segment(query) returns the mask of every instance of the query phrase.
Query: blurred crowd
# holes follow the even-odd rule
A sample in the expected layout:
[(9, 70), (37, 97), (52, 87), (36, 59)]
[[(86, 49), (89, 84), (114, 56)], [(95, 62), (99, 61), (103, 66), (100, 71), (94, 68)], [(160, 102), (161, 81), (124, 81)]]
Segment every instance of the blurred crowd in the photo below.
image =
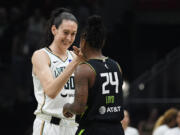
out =
[(121, 122), (123, 126), (125, 133), (125, 135), (180, 135), (180, 110), (177, 108), (172, 107), (168, 109), (167, 109), (162, 112), (162, 114), (158, 114), (158, 110), (157, 109), (153, 109), (150, 115), (147, 120), (143, 121), (140, 121), (136, 126), (132, 126), (131, 123), (132, 117), (130, 117), (130, 114), (128, 110), (124, 110), (124, 118)]

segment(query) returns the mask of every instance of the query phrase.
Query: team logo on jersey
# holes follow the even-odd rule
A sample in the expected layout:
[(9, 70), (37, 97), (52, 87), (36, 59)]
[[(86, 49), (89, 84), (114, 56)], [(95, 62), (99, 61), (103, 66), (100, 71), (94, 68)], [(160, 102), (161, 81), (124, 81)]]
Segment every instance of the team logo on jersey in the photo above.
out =
[(99, 109), (99, 113), (102, 115), (106, 113), (106, 107), (105, 106), (101, 106)]
[(53, 61), (53, 63), (57, 63), (59, 61)]
[(108, 69), (108, 66), (105, 64), (104, 66)]
[(65, 67), (56, 67), (55, 72), (54, 70), (55, 77), (57, 77), (64, 71)]

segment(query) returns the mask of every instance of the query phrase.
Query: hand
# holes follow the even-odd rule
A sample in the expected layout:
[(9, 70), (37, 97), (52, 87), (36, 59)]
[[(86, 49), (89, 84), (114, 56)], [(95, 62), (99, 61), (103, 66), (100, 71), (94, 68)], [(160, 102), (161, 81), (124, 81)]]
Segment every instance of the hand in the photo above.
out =
[(68, 111), (68, 108), (69, 104), (68, 103), (64, 105), (63, 110), (63, 115), (67, 118), (69, 118), (73, 117), (73, 114)]
[(86, 59), (80, 48), (79, 48), (75, 46), (73, 46), (73, 50), (74, 54), (76, 54), (77, 57), (80, 58), (81, 62), (86, 61)]
[(73, 51), (77, 56), (82, 57), (83, 57), (83, 55), (80, 48), (79, 48), (75, 46), (73, 46)]

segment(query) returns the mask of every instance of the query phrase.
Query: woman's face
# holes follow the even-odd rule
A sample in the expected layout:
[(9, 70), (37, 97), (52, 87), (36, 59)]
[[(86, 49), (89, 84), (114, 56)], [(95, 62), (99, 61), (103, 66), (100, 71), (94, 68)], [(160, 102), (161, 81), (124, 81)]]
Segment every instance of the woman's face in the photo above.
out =
[(77, 27), (78, 29), (77, 23), (71, 20), (63, 20), (59, 27), (57, 29), (53, 24), (52, 28), (52, 32), (54, 36), (54, 42), (64, 48), (67, 49), (71, 46), (75, 39), (75, 38), (77, 31)]

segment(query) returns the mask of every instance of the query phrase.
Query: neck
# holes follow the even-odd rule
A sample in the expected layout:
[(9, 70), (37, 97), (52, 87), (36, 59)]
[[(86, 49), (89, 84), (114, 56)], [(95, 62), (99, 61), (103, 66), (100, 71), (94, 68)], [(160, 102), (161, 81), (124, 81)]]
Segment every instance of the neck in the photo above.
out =
[(53, 53), (57, 54), (58, 55), (66, 55), (66, 50), (68, 50), (62, 47), (58, 47), (60, 46), (54, 44), (53, 42), (50, 46), (49, 46)]
[(88, 50), (88, 51), (84, 53), (86, 58), (89, 59), (94, 59), (103, 58), (104, 57), (101, 51), (102, 50)]
[(67, 59), (67, 52), (66, 54), (67, 49), (54, 44), (52, 44), (49, 46), (53, 53), (57, 56), (64, 61)]

